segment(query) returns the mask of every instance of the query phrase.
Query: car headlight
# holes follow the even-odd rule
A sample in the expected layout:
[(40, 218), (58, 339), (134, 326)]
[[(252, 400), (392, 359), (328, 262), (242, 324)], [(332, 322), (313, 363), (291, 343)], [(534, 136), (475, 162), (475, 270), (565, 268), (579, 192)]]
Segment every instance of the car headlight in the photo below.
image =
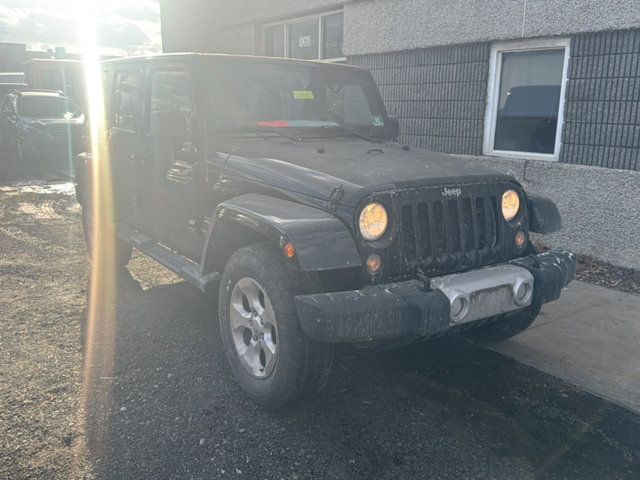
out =
[(501, 204), (503, 217), (507, 221), (511, 221), (517, 214), (519, 210), (520, 206), (520, 199), (518, 193), (515, 191), (510, 189), (503, 192)]
[(383, 205), (374, 201), (365, 206), (360, 213), (359, 224), (360, 232), (365, 239), (369, 241), (374, 241), (380, 238), (386, 231), (388, 224), (388, 217), (387, 212)]

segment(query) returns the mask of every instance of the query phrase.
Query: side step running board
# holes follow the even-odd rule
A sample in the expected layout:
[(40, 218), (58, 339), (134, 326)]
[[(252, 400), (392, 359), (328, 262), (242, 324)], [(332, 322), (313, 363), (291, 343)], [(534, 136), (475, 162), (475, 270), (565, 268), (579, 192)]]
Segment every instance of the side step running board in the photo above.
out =
[(145, 235), (134, 230), (127, 226), (122, 224), (118, 224), (116, 230), (121, 238), (133, 246), (181, 277), (204, 293), (215, 293), (220, 280), (220, 274), (216, 271), (206, 275), (200, 273), (199, 265), (186, 257), (175, 252)]

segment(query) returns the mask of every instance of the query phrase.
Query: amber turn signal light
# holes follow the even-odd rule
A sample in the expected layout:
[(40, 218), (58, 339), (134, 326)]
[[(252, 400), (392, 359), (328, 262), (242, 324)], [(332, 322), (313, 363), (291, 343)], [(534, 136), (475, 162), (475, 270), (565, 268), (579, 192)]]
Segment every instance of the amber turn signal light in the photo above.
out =
[(526, 236), (523, 231), (518, 231), (516, 234), (515, 239), (515, 243), (517, 248), (521, 248), (525, 246), (526, 240)]
[(369, 255), (369, 256), (366, 261), (367, 270), (372, 274), (376, 273), (380, 270), (382, 261), (380, 255), (374, 253), (374, 254)]
[(295, 249), (294, 245), (290, 242), (288, 242), (284, 244), (283, 249), (284, 256), (288, 259), (290, 259), (294, 258), (295, 254)]

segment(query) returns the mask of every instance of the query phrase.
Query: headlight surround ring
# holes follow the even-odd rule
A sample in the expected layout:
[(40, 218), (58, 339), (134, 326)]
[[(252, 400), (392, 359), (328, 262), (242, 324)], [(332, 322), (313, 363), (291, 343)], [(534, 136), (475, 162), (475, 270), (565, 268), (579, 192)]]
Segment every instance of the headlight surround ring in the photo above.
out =
[(381, 238), (387, 230), (389, 225), (388, 214), (385, 207), (380, 202), (370, 202), (361, 211), (359, 217), (359, 229), (363, 238), (368, 241), (375, 241)]

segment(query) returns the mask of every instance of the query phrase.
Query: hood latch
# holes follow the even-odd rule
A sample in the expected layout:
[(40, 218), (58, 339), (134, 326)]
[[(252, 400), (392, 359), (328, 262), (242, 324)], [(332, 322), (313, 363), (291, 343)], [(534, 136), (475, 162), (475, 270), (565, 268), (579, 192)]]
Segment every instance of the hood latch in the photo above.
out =
[(345, 193), (341, 183), (339, 186), (332, 188), (330, 193), (328, 202), (326, 204), (327, 209), (332, 212), (336, 211), (338, 204), (340, 200)]

